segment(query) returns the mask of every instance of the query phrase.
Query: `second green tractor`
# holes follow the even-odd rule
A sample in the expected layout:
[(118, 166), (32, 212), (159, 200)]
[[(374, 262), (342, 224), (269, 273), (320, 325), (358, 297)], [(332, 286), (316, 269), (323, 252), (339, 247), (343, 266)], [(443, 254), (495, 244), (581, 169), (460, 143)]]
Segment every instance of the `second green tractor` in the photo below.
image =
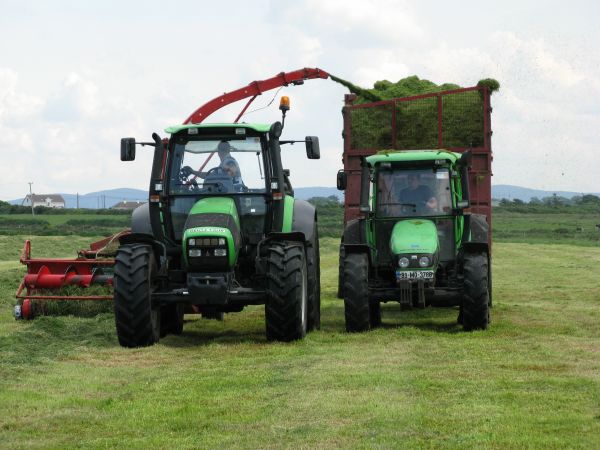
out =
[[(468, 169), (471, 152), (461, 154), (443, 150), (410, 150), (404, 151), (382, 151), (362, 159), (360, 195), (360, 217), (347, 222), (340, 247), (340, 260), (338, 296), (344, 299), (346, 330), (352, 332), (366, 331), (381, 325), (381, 302), (398, 301), (403, 309), (424, 307), (428, 305), (459, 306), (458, 322), (467, 330), (486, 329), (490, 321), (490, 311), (492, 295), (489, 232), (485, 215), (469, 214)], [(346, 189), (347, 175), (342, 170), (338, 175), (338, 189)]]

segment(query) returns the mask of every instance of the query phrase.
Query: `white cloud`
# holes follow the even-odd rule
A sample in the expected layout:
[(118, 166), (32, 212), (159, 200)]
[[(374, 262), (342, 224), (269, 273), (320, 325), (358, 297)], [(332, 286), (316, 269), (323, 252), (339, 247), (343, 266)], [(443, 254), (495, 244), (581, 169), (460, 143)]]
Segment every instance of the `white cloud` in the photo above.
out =
[(94, 81), (74, 72), (70, 72), (65, 78), (61, 87), (49, 100), (44, 111), (45, 118), (52, 121), (75, 121), (81, 119), (91, 119), (98, 115), (101, 111), (101, 102), (98, 85)]
[(11, 69), (4, 68), (0, 68), (0, 123), (18, 120), (24, 120), (29, 116), (36, 113), (41, 107), (43, 103), (42, 100), (32, 95), (28, 95), (18, 90), (19, 78), (17, 72)]
[(399, 0), (365, 0), (361, 1), (331, 0), (326, 1), (316, 0), (307, 0), (304, 6), (308, 11), (308, 15), (314, 18), (322, 28), (330, 28), (332, 32), (339, 31), (349, 34), (353, 33), (390, 42), (401, 42), (408, 38), (412, 40), (421, 38), (425, 35), (417, 19), (413, 14), (407, 2)]

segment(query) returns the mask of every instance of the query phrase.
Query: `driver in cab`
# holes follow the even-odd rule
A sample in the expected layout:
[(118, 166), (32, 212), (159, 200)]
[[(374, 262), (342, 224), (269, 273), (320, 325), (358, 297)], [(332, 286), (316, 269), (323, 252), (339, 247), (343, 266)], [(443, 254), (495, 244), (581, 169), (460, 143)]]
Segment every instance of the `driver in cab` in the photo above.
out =
[(243, 186), (240, 168), (238, 163), (235, 158), (231, 155), (231, 147), (228, 141), (221, 141), (218, 145), (217, 150), (220, 160), (219, 166), (213, 168), (206, 172), (197, 171), (188, 166), (184, 166), (181, 170), (182, 174), (187, 177), (193, 174), (198, 177), (204, 179), (212, 175), (219, 176), (227, 175), (231, 177), (235, 188), (239, 188)]
[(432, 191), (427, 185), (421, 184), (419, 175), (415, 173), (411, 173), (407, 175), (408, 186), (400, 191), (399, 201), (404, 204), (412, 204), (422, 210), (424, 206), (427, 211), (436, 211), (438, 207), (437, 200)]

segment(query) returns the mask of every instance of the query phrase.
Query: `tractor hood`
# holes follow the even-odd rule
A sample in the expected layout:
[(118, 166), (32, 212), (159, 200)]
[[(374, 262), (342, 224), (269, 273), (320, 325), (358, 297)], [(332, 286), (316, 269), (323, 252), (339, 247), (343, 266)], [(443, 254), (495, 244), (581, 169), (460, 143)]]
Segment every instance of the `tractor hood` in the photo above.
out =
[(393, 255), (416, 253), (422, 253), (433, 254), (437, 252), (439, 246), (438, 241), (437, 228), (431, 220), (415, 219), (403, 220), (396, 223), (393, 228), (390, 239), (390, 248)]
[(190, 211), (184, 227), (182, 242), (182, 247), (184, 259), (190, 271), (228, 271), (235, 265), (241, 243), (240, 222), (238, 212), (234, 200), (228, 197), (212, 197), (202, 199), (196, 202)]

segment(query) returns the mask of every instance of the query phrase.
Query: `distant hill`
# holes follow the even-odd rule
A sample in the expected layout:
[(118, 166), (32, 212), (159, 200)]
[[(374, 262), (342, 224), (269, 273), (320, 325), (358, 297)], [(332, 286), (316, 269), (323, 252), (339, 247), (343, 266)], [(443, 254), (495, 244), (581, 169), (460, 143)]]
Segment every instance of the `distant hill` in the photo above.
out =
[[(148, 193), (144, 190), (128, 188), (119, 188), (117, 189), (103, 190), (79, 195), (79, 207), (84, 208), (95, 209), (103, 207), (109, 208), (122, 201), (147, 201)], [(499, 200), (505, 198), (513, 200), (518, 199), (529, 202), (532, 197), (536, 197), (540, 198), (553, 196), (555, 194), (562, 197), (570, 198), (578, 195), (582, 195), (582, 192), (559, 191), (552, 191), (540, 190), (510, 185), (492, 185), (492, 197)], [(302, 199), (306, 200), (313, 197), (324, 197), (335, 196), (341, 201), (343, 201), (343, 192), (338, 190), (334, 187), (300, 187), (294, 189), (296, 198)], [(77, 194), (62, 194), (68, 208), (77, 208)], [(12, 204), (22, 204), (23, 198), (9, 201)], [(600, 196), (600, 192), (593, 195)]]
[[(87, 193), (79, 195), (79, 207), (88, 209), (109, 208), (122, 201), (147, 201), (148, 195), (147, 191), (129, 188), (120, 188)], [(63, 197), (67, 208), (77, 208), (77, 194), (60, 193)], [(24, 198), (8, 201), (12, 204), (21, 204)]]
[[(147, 191), (129, 188), (120, 188), (116, 189), (104, 190), (79, 195), (79, 208), (97, 209), (105, 207), (109, 208), (122, 201), (147, 201), (148, 195)], [(314, 197), (326, 197), (334, 195), (343, 201), (343, 192), (339, 191), (333, 187), (307, 187), (303, 188), (294, 188), (296, 198), (305, 200)], [(77, 208), (77, 194), (72, 194), (60, 193), (65, 200), (66, 208)], [(8, 201), (12, 204), (22, 204), (23, 198)]]
[(334, 187), (302, 187), (300, 188), (294, 188), (295, 198), (306, 200), (314, 197), (323, 197), (336, 196), (341, 202), (343, 199), (343, 192)]
[[(519, 199), (525, 202), (529, 202), (533, 196), (540, 199), (553, 196), (555, 194), (558, 196), (568, 198), (584, 194), (588, 194), (587, 192), (553, 191), (540, 190), (510, 185), (492, 185), (492, 197), (499, 200), (504, 198), (512, 200)], [(600, 193), (592, 193), (595, 195), (600, 196)]]

